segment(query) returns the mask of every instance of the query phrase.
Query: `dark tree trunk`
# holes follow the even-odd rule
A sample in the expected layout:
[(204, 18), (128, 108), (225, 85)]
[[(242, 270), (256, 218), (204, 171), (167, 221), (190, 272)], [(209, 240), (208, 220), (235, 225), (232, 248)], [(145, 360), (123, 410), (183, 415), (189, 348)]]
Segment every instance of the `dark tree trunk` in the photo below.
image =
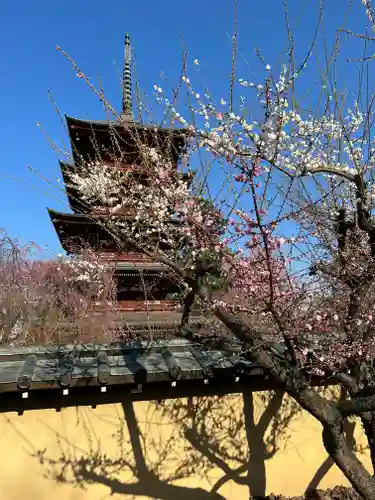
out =
[(336, 464), (344, 474), (354, 488), (361, 496), (365, 500), (375, 500), (375, 481), (348, 446), (346, 439), (340, 424), (323, 424), (323, 440), (325, 448)]
[(362, 424), (368, 443), (373, 471), (373, 475), (375, 475), (375, 412), (367, 412), (361, 415), (361, 420)]

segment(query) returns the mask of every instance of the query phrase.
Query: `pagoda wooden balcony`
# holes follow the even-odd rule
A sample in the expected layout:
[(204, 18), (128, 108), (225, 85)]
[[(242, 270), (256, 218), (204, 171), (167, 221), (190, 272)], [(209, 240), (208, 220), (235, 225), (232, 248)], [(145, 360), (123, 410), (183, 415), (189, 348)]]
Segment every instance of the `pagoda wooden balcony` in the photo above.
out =
[[(176, 301), (151, 301), (147, 302), (139, 301), (120, 301), (116, 307), (104, 306), (97, 306), (94, 315), (100, 315), (108, 313), (114, 316), (115, 323), (120, 331), (125, 335), (130, 334), (140, 338), (146, 338), (150, 334), (160, 337), (177, 335), (180, 330), (182, 317), (182, 306)], [(202, 325), (204, 320), (201, 313), (198, 309), (192, 309), (189, 319), (189, 324), (199, 327)]]
[(125, 312), (146, 312), (151, 311), (155, 312), (160, 311), (174, 311), (182, 307), (178, 301), (170, 301), (166, 300), (154, 301), (122, 300), (124, 301), (119, 301), (114, 309), (109, 306), (105, 304), (99, 304), (94, 307), (97, 312), (104, 312), (110, 310)]
[(180, 308), (180, 303), (176, 301), (169, 301), (165, 300), (163, 301), (142, 301), (144, 302), (136, 301), (120, 301), (118, 304), (118, 310), (121, 311), (172, 311)]
[(153, 262), (153, 259), (149, 256), (141, 253), (129, 252), (116, 252), (104, 251), (100, 251), (95, 254), (100, 261), (111, 262), (125, 262), (136, 263)]
[(119, 257), (113, 256), (109, 259), (104, 258), (100, 258), (99, 261), (104, 266), (113, 271), (115, 276), (119, 277), (124, 276), (130, 276), (137, 277), (138, 283), (142, 274), (144, 277), (151, 276), (159, 276), (160, 278), (173, 277), (173, 270), (166, 265), (154, 259), (148, 258), (142, 259), (142, 254), (130, 254), (130, 258), (126, 258), (126, 254), (122, 254), (121, 258)]
[[(116, 242), (106, 230), (105, 223), (105, 216), (101, 215), (92, 215), (63, 213), (48, 209), (49, 214), (62, 246), (68, 253), (78, 252), (83, 243), (97, 249), (104, 248), (112, 249), (116, 248)], [(160, 236), (156, 230), (154, 234), (148, 235), (148, 240), (151, 244), (158, 242), (161, 249), (169, 248), (167, 243), (160, 241)], [(171, 235), (173, 230), (181, 224), (180, 220), (177, 217), (171, 216), (166, 220), (166, 224), (170, 227)], [(121, 215), (125, 219), (132, 220), (131, 216)], [(129, 252), (132, 246), (129, 242)]]
[[(170, 336), (177, 335), (180, 331), (182, 316), (182, 309), (178, 303), (174, 302), (162, 301), (158, 305), (156, 302), (152, 305), (151, 300), (147, 305), (147, 311), (144, 303), (140, 302), (125, 301), (128, 304), (120, 303), (118, 308), (114, 310), (109, 310), (110, 314), (114, 314), (114, 320), (120, 332), (126, 335), (130, 333), (141, 338), (146, 338), (151, 333), (157, 337)], [(191, 311), (189, 319), (189, 324), (199, 327), (203, 324), (204, 320), (200, 311), (195, 309)], [(99, 316), (107, 312), (105, 308), (99, 309), (94, 314)], [(162, 310), (160, 306), (165, 306)]]

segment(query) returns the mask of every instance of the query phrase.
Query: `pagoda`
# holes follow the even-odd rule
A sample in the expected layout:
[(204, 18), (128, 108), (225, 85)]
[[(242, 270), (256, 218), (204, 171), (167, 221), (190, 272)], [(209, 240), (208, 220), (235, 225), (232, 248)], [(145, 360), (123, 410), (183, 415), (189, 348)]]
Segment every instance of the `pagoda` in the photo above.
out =
[[(168, 161), (177, 168), (185, 145), (185, 136), (182, 130), (158, 127), (153, 124), (144, 124), (134, 119), (132, 105), (132, 60), (129, 36), (125, 35), (125, 52), (122, 87), (123, 87), (121, 112), (115, 120), (92, 121), (65, 116), (72, 152), (72, 163), (60, 162), (60, 166), (70, 207), (72, 213), (62, 213), (48, 209), (51, 219), (64, 250), (69, 254), (76, 254), (81, 252), (84, 245), (94, 250), (102, 261), (114, 265), (117, 288), (117, 306), (125, 320), (134, 330), (143, 330), (152, 313), (153, 328), (172, 329), (179, 323), (180, 313), (180, 303), (177, 299), (179, 288), (167, 268), (143, 252), (129, 240), (121, 241), (121, 248), (105, 227), (110, 208), (104, 204), (100, 206), (87, 203), (70, 181), (72, 174), (82, 172), (88, 163), (98, 162), (129, 173), (142, 181), (146, 190), (150, 177), (150, 166), (142, 164), (144, 156), (140, 152), (140, 146), (156, 147), (168, 156)], [(131, 206), (123, 206), (121, 216), (131, 223), (135, 216)], [(189, 173), (182, 174), (182, 178), (188, 183), (191, 177)], [(171, 216), (171, 224), (176, 223)]]

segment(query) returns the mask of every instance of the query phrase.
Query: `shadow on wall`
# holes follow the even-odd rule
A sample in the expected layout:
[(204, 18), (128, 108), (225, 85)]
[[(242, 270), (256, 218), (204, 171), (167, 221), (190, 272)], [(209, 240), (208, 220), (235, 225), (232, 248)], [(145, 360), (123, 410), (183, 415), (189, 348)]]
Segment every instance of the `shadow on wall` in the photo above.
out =
[[(201, 500), (255, 498), (265, 496), (267, 487), (266, 470), (267, 462), (288, 443), (291, 420), (298, 417), (299, 409), (293, 401), (279, 392), (249, 393), (238, 396), (194, 398), (143, 403), (133, 403), (129, 400), (109, 407), (104, 411), (78, 408), (69, 420), (69, 430), (60, 433), (54, 429), (55, 451), (50, 447), (33, 451), (32, 456), (38, 459), (46, 476), (56, 481), (90, 490), (96, 485), (104, 487), (108, 494), (123, 495), (128, 498), (146, 497), (169, 500)], [(324, 462), (313, 478), (308, 489), (317, 486), (325, 473), (332, 465), (329, 460)], [(80, 428), (80, 442), (72, 438), (70, 429), (75, 426)], [(229, 494), (225, 487), (230, 484), (240, 487)], [(349, 427), (348, 432), (352, 437), (352, 446), (354, 427)], [(81, 445), (83, 433), (85, 445)], [(227, 491), (227, 496), (223, 497), (223, 490)]]
[[(287, 439), (288, 425), (299, 409), (289, 399), (285, 400), (281, 392), (257, 393), (258, 405), (254, 403), (255, 396), (250, 392), (239, 396), (196, 398), (167, 401), (163, 403), (150, 403), (141, 426), (135, 412), (135, 406), (130, 400), (122, 404), (123, 415), (119, 415), (116, 433), (111, 437), (117, 441), (117, 456), (109, 458), (101, 448), (99, 442), (94, 443), (88, 423), (85, 427), (90, 448), (88, 453), (82, 455), (67, 438), (60, 440), (60, 456), (57, 460), (48, 457), (45, 450), (36, 454), (44, 468), (55, 480), (72, 482), (84, 487), (96, 483), (107, 486), (111, 493), (146, 496), (168, 500), (187, 500), (224, 499), (218, 490), (229, 481), (248, 487), (250, 496), (262, 496), (266, 495), (266, 461), (272, 457)], [(209, 483), (208, 489), (172, 484), (193, 476)], [(116, 475), (127, 470), (134, 477), (128, 482), (121, 481)], [(159, 432), (151, 431), (148, 425), (155, 427), (159, 422)], [(95, 427), (94, 414), (90, 418), (90, 425)]]

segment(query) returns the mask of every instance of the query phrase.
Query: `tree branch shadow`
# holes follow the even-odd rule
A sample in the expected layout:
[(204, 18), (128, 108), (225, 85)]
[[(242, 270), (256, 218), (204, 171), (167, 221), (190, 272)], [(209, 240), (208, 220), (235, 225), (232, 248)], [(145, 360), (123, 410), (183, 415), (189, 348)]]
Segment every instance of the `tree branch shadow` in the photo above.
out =
[[(258, 393), (254, 394), (249, 391), (241, 398), (237, 396), (193, 398), (148, 403), (146, 415), (143, 422), (137, 417), (134, 404), (129, 400), (122, 403), (116, 424), (116, 432), (112, 436), (116, 443), (114, 456), (109, 456), (102, 448), (101, 438), (96, 435), (94, 421), (82, 422), (89, 449), (84, 451), (69, 440), (68, 436), (59, 436), (55, 431), (55, 436), (58, 442), (59, 454), (57, 458), (48, 455), (47, 450), (39, 450), (31, 454), (38, 459), (47, 477), (61, 483), (67, 483), (86, 489), (95, 484), (106, 486), (111, 494), (142, 496), (167, 500), (221, 500), (225, 498), (220, 492), (221, 488), (230, 481), (247, 488), (251, 497), (266, 496), (266, 463), (286, 441), (288, 425), (300, 409), (280, 392)], [(255, 398), (262, 401), (263, 411), (259, 411)], [(131, 475), (131, 479), (123, 480), (124, 471)], [(88, 419), (95, 419), (95, 411)], [(159, 430), (151, 432), (151, 426)], [(181, 481), (188, 485), (180, 485)], [(206, 489), (200, 485), (208, 485)]]
[[(272, 458), (288, 437), (287, 432), (289, 423), (300, 410), (292, 401), (284, 398), (284, 394), (278, 391), (253, 394), (250, 390), (242, 394), (241, 418), (231, 399), (212, 398), (200, 402), (194, 408), (191, 400), (188, 413), (190, 421), (185, 417), (182, 424), (184, 437), (210, 462), (206, 464), (206, 475), (209, 468), (214, 466), (221, 471), (221, 476), (212, 487), (211, 491), (216, 492), (229, 481), (248, 486), (251, 498), (262, 497), (266, 495), (266, 461)], [(257, 407), (255, 398), (261, 401), (263, 407), (261, 413)], [(200, 464), (203, 469), (205, 461), (201, 459)], [(176, 410), (175, 402), (172, 410)]]

